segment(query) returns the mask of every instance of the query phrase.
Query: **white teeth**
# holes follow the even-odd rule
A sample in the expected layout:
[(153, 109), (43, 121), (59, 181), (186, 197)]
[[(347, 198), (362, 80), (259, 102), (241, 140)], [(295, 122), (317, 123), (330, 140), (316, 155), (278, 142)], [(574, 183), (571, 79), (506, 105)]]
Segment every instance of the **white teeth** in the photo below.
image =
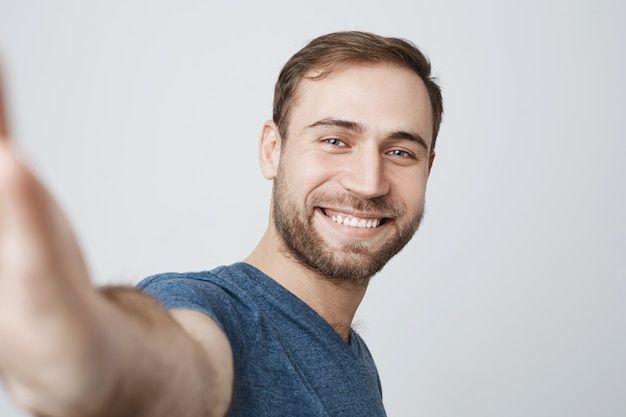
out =
[(352, 217), (344, 217), (341, 215), (334, 216), (334, 215), (330, 218), (335, 222), (347, 226), (361, 228), (374, 228), (378, 227), (380, 223), (380, 219), (369, 219), (369, 220)]

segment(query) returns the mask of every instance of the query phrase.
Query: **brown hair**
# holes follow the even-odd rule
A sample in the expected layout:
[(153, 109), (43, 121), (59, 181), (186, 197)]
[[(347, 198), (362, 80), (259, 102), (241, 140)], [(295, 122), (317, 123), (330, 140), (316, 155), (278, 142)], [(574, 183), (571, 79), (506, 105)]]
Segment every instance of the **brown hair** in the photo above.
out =
[[(441, 90), (435, 79), (431, 75), (431, 66), (427, 57), (410, 41), (398, 38), (384, 37), (370, 33), (355, 31), (347, 31), (328, 34), (316, 38), (291, 57), (280, 72), (275, 88), (273, 108), (273, 118), (283, 139), (287, 139), (290, 111), (294, 104), (296, 92), (300, 80), (306, 77), (313, 80), (325, 77), (336, 71), (353, 65), (365, 63), (369, 64), (386, 63), (395, 64), (409, 69), (415, 72), (425, 84), (431, 103), (433, 118), (433, 134), (431, 150), (435, 148), (435, 143), (441, 122), (443, 110)], [(313, 69), (317, 72), (314, 76), (308, 75)]]

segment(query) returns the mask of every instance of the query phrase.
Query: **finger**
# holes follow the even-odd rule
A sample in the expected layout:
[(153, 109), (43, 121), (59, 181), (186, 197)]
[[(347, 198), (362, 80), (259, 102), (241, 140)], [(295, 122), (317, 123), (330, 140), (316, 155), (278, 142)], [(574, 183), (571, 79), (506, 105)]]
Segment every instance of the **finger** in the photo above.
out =
[(3, 80), (2, 68), (0, 64), (0, 142), (4, 142), (8, 141), (9, 133), (7, 110), (5, 98), (5, 92), (3, 87), (3, 83), (4, 79)]

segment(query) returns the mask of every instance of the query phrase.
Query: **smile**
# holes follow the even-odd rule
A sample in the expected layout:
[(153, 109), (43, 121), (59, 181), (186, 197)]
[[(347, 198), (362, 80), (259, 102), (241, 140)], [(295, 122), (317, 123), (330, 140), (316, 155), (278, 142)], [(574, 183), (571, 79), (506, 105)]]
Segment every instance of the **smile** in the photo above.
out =
[(331, 216), (331, 219), (335, 222), (347, 226), (361, 228), (375, 228), (379, 226), (381, 219), (360, 219), (356, 217), (337, 215), (338, 216)]
[(329, 213), (330, 210), (322, 210), (323, 213), (334, 222), (342, 225), (357, 228), (375, 228), (379, 226), (383, 223), (383, 218), (362, 218), (347, 214), (333, 213)]

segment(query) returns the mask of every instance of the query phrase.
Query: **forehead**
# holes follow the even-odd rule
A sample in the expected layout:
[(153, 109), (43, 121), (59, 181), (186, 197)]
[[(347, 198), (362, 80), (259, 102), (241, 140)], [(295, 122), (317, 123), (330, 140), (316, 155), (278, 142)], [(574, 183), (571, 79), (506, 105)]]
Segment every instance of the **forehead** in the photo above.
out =
[(334, 72), (322, 78), (315, 79), (316, 72), (311, 72), (299, 82), (290, 118), (289, 132), (297, 134), (306, 127), (320, 120), (331, 118), (361, 123), (369, 132), (380, 133), (402, 130), (416, 132), (431, 145), (433, 132), (432, 111), (428, 92), (422, 80), (411, 69), (389, 64), (378, 64), (374, 65), (357, 65)]

